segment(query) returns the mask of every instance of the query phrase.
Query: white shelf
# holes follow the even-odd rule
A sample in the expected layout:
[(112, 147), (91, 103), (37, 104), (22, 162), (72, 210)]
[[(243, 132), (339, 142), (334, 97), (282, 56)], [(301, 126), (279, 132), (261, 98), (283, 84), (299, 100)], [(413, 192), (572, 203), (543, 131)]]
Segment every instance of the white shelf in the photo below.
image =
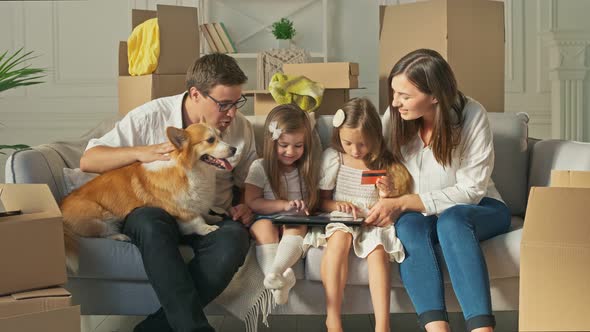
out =
[[(258, 53), (225, 53), (228, 55), (233, 57), (237, 59), (256, 59)], [(324, 53), (320, 52), (310, 52), (310, 56), (313, 58), (323, 58), (325, 57)], [(206, 53), (201, 53), (201, 56), (208, 54)]]

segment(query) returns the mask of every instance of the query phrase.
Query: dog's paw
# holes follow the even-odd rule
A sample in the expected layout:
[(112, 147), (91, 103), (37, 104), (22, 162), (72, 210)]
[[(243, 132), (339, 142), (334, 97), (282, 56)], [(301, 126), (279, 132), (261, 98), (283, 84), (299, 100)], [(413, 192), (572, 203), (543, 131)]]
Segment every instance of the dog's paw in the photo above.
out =
[(195, 233), (199, 235), (206, 235), (220, 228), (218, 227), (220, 226), (204, 224), (206, 225), (200, 225), (195, 229)]
[(111, 239), (119, 241), (127, 242), (131, 242), (131, 238), (126, 235), (119, 233), (118, 234), (114, 234), (107, 237), (110, 239)]

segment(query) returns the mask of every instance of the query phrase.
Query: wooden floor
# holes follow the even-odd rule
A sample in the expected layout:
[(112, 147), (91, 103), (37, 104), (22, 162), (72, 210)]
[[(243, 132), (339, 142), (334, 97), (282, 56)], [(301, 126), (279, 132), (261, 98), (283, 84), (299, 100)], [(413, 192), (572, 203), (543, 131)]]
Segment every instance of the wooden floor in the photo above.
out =
[[(259, 332), (321, 332), (325, 331), (324, 323), (325, 317), (320, 315), (315, 316), (300, 316), (284, 315), (282, 316), (271, 316), (269, 321), (270, 327), (266, 328), (263, 324), (259, 324)], [(139, 316), (82, 316), (82, 332), (132, 332), (135, 325), (145, 317)], [(344, 331), (372, 331), (374, 327), (373, 315), (348, 315), (343, 317)], [(243, 323), (232, 316), (209, 316), (209, 321), (217, 332), (239, 332), (244, 331)], [(415, 314), (391, 314), (391, 331), (398, 332), (413, 332), (418, 331)], [(496, 332), (517, 332), (517, 312), (500, 312), (495, 314), (497, 322)], [(465, 332), (464, 322), (461, 314), (454, 313), (449, 316), (453, 332)]]

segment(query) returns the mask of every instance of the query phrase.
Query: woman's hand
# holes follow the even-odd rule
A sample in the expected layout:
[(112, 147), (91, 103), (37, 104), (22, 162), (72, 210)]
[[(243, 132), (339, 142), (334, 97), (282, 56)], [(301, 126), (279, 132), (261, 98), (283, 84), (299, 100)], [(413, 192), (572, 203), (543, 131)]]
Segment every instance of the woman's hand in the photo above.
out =
[(388, 198), (397, 196), (398, 191), (396, 189), (393, 184), (393, 183), (392, 179), (388, 176), (382, 176), (376, 181), (376, 186), (378, 190), (380, 199), (381, 198)]
[(399, 198), (384, 198), (386, 199), (381, 199), (369, 210), (365, 223), (372, 226), (385, 227), (395, 222), (403, 211), (402, 209), (401, 202)]
[(340, 201), (336, 201), (338, 202), (335, 202), (335, 211), (344, 212), (342, 213), (352, 214), (354, 219), (358, 218), (357, 217), (357, 214), (359, 210), (355, 205), (349, 202)]
[(284, 209), (285, 212), (294, 211), (299, 213), (301, 212), (306, 213), (304, 214), (309, 215), (309, 211), (304, 201), (302, 200), (293, 200), (289, 201), (286, 201), (286, 203)]

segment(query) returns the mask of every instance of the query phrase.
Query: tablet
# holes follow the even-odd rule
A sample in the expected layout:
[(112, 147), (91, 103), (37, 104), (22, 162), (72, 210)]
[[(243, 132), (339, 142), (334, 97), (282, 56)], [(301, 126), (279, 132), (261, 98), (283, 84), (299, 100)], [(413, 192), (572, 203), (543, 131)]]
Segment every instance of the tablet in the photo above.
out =
[(341, 216), (317, 215), (312, 216), (296, 215), (277, 215), (270, 218), (274, 224), (290, 224), (297, 225), (320, 226), (324, 226), (330, 223), (342, 223), (346, 225), (355, 226), (359, 226), (363, 223), (364, 219), (363, 217), (357, 217), (355, 220), (353, 217)]

